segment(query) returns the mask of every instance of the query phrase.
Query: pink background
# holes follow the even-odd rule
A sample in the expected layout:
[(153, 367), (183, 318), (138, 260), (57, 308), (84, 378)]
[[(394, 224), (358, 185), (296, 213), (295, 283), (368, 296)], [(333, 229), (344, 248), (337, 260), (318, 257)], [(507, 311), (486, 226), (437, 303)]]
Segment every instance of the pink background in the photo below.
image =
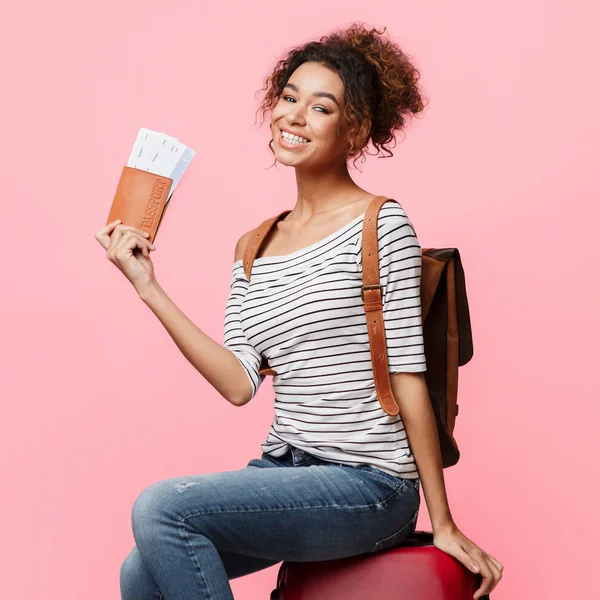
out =
[[(13, 599), (119, 598), (119, 568), (132, 545), (130, 506), (144, 487), (166, 477), (239, 468), (258, 455), (272, 417), (272, 386), (269, 378), (253, 401), (239, 410), (229, 404), (193, 369), (120, 272), (108, 260), (93, 234), (104, 225), (118, 179), (140, 125), (176, 136), (198, 152), (173, 199), (153, 256), (157, 277), (169, 295), (204, 332), (222, 343), (222, 325), (235, 244), (240, 235), (274, 213), (294, 206), (296, 191), (293, 169), (270, 169), (269, 125), (254, 125), (258, 89), (285, 49), (357, 20), (384, 26), (416, 61), (431, 103), (423, 118), (414, 122), (390, 160), (369, 159), (354, 176), (366, 190), (400, 199), (415, 226), (422, 246), (457, 246), (463, 256), (473, 323), (475, 356), (460, 372), (460, 412), (456, 432), (463, 458), (445, 473), (452, 512), (461, 530), (505, 565), (505, 577), (491, 597), (496, 600), (598, 597), (597, 564), (598, 519), (593, 510), (598, 490), (598, 259), (598, 158), (599, 112), (597, 2), (568, 2), (397, 2), (208, 3), (108, 2), (96, 5), (63, 1), (9, 6), (0, 45), (2, 64), (2, 303), (1, 567), (3, 596)], [(237, 598), (267, 599), (279, 566), (231, 582)], [(417, 529), (431, 529), (424, 499)]]

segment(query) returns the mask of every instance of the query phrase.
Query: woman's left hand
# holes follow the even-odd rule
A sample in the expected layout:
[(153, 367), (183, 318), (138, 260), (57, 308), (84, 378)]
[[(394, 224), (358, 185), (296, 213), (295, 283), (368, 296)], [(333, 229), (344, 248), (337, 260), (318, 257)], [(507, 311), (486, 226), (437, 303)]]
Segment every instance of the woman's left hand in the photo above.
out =
[(502, 577), (503, 565), (496, 559), (481, 549), (461, 532), (453, 523), (453, 525), (434, 531), (433, 545), (457, 559), (472, 572), (481, 574), (483, 580), (481, 585), (472, 598), (477, 600), (482, 596), (491, 592), (496, 586)]

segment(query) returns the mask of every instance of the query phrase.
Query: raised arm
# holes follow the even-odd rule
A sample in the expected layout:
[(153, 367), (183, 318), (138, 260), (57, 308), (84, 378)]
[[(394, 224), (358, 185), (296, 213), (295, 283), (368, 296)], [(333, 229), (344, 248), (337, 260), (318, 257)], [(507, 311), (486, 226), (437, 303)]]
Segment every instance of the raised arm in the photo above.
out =
[[(169, 297), (154, 278), (150, 283), (138, 289), (139, 296), (157, 317), (182, 353), (200, 374), (227, 400), (235, 406), (240, 406), (248, 401), (255, 393), (258, 386), (258, 380), (253, 386), (249, 378), (248, 366), (252, 362), (247, 360), (248, 353), (233, 336), (236, 329), (230, 329), (223, 345), (212, 339), (190, 320)], [(226, 322), (233, 324), (239, 321), (237, 296), (238, 290), (232, 286), (227, 306)], [(237, 243), (234, 260), (243, 253), (248, 234), (244, 234)]]

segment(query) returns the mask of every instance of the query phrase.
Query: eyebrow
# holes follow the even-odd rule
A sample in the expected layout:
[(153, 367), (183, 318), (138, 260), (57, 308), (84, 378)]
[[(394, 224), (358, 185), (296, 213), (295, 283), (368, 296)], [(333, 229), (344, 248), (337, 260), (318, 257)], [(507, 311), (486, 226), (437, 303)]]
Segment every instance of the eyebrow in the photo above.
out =
[[(319, 91), (320, 92), (315, 92), (314, 91), (313, 96), (319, 97), (323, 97), (331, 99), (339, 108), (339, 104), (336, 98), (333, 94), (327, 92)], [(295, 85), (292, 83), (288, 83), (283, 87), (289, 87), (294, 90), (294, 91), (299, 92), (299, 88)]]

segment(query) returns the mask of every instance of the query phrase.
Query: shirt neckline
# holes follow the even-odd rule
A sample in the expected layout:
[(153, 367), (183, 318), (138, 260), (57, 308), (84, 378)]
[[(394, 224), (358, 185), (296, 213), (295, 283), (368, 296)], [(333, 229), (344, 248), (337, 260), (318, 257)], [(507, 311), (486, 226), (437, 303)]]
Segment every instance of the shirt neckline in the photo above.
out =
[[(298, 250), (284, 255), (268, 256), (259, 257), (254, 259), (254, 264), (259, 264), (263, 262), (272, 262), (276, 263), (294, 259), (322, 246), (336, 237), (364, 218), (367, 212), (365, 211), (354, 219), (336, 230), (329, 235), (313, 243)], [(233, 264), (242, 263), (244, 259), (239, 259)]]

